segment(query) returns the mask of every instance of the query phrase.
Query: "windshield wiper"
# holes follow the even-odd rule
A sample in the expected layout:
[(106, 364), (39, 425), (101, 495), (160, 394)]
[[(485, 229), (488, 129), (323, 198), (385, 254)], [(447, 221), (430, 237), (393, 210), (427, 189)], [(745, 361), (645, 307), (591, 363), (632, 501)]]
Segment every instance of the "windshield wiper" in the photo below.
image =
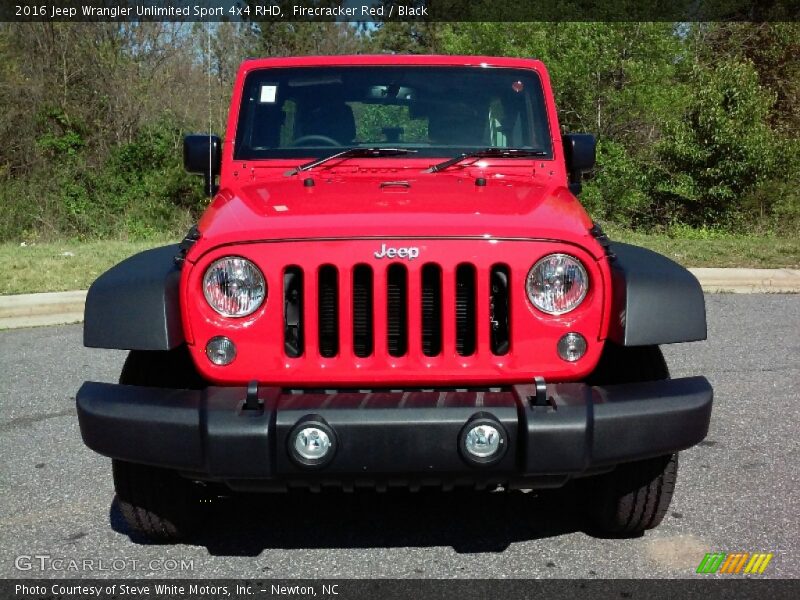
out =
[(285, 173), (286, 176), (293, 176), (300, 172), (306, 171), (330, 161), (341, 158), (366, 157), (377, 157), (409, 154), (418, 152), (416, 150), (401, 148), (390, 148), (374, 147), (370, 148), (364, 147), (352, 147), (322, 158), (316, 159), (290, 170)]
[(549, 154), (542, 150), (528, 149), (489, 147), (479, 150), (462, 154), (432, 166), (424, 172), (433, 173), (441, 171), (462, 161), (469, 158), (487, 158), (491, 157), (508, 158), (543, 157)]

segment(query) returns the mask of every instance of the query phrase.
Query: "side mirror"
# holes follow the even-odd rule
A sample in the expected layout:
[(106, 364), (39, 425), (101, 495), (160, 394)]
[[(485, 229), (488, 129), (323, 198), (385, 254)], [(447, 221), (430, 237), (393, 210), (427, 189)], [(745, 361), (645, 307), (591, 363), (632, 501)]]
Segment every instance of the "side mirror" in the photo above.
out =
[(596, 141), (593, 135), (589, 134), (566, 134), (563, 139), (566, 166), (569, 178), (569, 188), (572, 193), (578, 195), (581, 191), (581, 177), (583, 173), (589, 171), (595, 166), (596, 154)]
[(216, 178), (220, 173), (221, 167), (221, 141), (219, 137), (211, 134), (191, 134), (184, 137), (183, 150), (184, 168), (190, 173), (203, 175), (205, 192), (209, 196), (213, 196), (217, 189)]

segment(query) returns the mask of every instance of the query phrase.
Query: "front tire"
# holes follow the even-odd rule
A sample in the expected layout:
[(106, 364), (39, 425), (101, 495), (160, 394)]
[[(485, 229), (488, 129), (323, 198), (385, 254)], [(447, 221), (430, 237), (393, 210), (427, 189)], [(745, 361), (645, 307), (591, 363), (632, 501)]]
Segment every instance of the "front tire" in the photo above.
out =
[[(673, 495), (677, 476), (678, 453), (620, 465), (612, 472), (582, 481), (589, 514), (596, 529), (602, 534), (623, 537), (636, 536), (659, 525), (668, 509)], [(607, 342), (597, 367), (587, 381), (590, 385), (611, 385), (669, 379), (669, 370), (659, 346), (626, 347)]]
[(112, 468), (117, 504), (124, 519), (130, 530), (152, 541), (165, 543), (179, 541), (189, 536), (196, 527), (197, 521), (198, 495), (193, 491), (193, 483), (168, 470), (113, 459)]
[[(112, 460), (112, 469), (117, 503), (123, 518), (131, 531), (152, 541), (164, 543), (178, 541), (189, 537), (198, 525), (198, 513), (201, 495), (197, 485), (171, 470), (117, 460)], [(118, 382), (127, 385), (181, 389), (201, 389), (207, 385), (196, 370), (186, 347), (182, 346), (169, 351), (131, 351), (126, 360)]]
[(674, 492), (678, 468), (678, 455), (675, 454), (621, 465), (612, 472), (592, 479), (589, 498), (592, 503), (590, 513), (593, 523), (601, 533), (614, 536), (629, 537), (640, 535), (645, 531), (656, 527), (660, 524), (668, 509)]

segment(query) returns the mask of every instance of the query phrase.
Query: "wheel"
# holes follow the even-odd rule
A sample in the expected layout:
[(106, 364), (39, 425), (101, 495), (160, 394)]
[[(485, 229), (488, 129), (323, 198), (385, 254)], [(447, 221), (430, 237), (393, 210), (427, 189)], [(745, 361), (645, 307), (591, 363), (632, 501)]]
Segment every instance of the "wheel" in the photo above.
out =
[(130, 530), (151, 540), (164, 543), (178, 541), (189, 536), (196, 527), (198, 518), (197, 513), (199, 497), (192, 488), (194, 484), (169, 470), (117, 460), (112, 460), (112, 467), (117, 503), (124, 519)]
[[(117, 502), (121, 513), (130, 530), (153, 541), (172, 542), (187, 538), (196, 527), (198, 520), (197, 512), (201, 498), (200, 490), (196, 484), (169, 470), (117, 460), (112, 460), (112, 469)], [(119, 380), (120, 384), (181, 389), (201, 389), (207, 385), (197, 372), (186, 347), (182, 346), (170, 351), (131, 351), (124, 364)]]
[[(678, 454), (619, 465), (613, 472), (581, 481), (581, 489), (594, 525), (601, 533), (619, 536), (635, 536), (655, 527), (660, 523), (667, 511), (673, 494), (677, 475)], [(669, 370), (659, 346), (626, 347), (607, 342), (605, 346), (598, 365), (586, 382), (592, 385), (609, 385), (669, 379)]]
[(659, 525), (668, 509), (674, 492), (678, 468), (678, 453), (675, 454), (621, 465), (610, 473), (590, 479), (588, 499), (592, 504), (590, 511), (593, 523), (601, 533), (624, 537), (636, 536)]

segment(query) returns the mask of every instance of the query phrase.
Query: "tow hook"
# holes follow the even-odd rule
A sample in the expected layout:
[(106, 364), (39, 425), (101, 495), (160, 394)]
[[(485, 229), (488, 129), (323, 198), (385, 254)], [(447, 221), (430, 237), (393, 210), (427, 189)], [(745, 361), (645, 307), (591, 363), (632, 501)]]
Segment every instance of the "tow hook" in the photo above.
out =
[(544, 378), (541, 376), (534, 376), (535, 392), (535, 396), (528, 397), (533, 407), (534, 406), (549, 406), (549, 403), (547, 399), (546, 388), (546, 384)]
[(254, 380), (248, 383), (245, 401), (243, 406), (243, 410), (254, 411), (263, 410), (263, 401), (259, 400), (258, 395), (258, 382)]

